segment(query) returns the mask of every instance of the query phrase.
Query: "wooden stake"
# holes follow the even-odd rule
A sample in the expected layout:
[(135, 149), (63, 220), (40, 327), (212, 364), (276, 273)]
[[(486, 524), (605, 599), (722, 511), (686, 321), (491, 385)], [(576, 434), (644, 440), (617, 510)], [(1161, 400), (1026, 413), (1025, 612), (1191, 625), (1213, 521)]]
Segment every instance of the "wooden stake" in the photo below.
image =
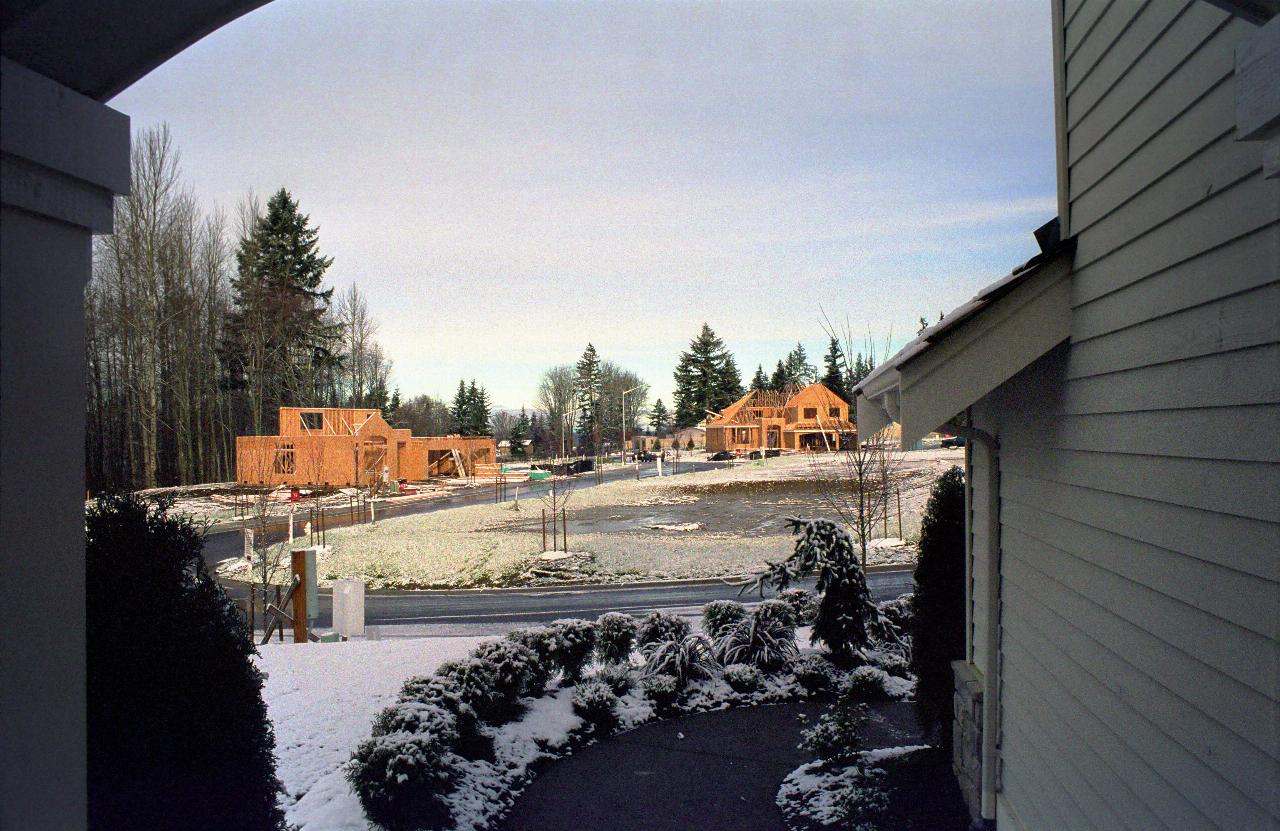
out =
[(291, 555), (291, 564), (295, 589), (292, 593), (293, 611), (293, 631), (294, 643), (307, 643), (307, 618), (305, 576), (306, 556), (304, 550), (294, 550)]
[(902, 516), (901, 493), (900, 488), (896, 488), (897, 505), (898, 535), (899, 539), (904, 539), (902, 525)]
[[(275, 586), (275, 604), (278, 608), (281, 606), (282, 598), (281, 586)], [(280, 643), (283, 643), (284, 639), (283, 627), (278, 628), (278, 639)], [(269, 633), (268, 631), (267, 639), (269, 640)]]
[[(248, 612), (248, 625), (251, 643), (253, 642), (256, 628), (255, 623), (256, 586), (250, 585)], [(265, 600), (265, 588), (264, 590), (264, 602)]]
[(561, 508), (561, 515), (562, 547), (563, 552), (568, 552), (567, 541), (567, 519), (565, 515), (565, 509)]
[(546, 553), (546, 511), (544, 507), (541, 512), (542, 528), (542, 551)]

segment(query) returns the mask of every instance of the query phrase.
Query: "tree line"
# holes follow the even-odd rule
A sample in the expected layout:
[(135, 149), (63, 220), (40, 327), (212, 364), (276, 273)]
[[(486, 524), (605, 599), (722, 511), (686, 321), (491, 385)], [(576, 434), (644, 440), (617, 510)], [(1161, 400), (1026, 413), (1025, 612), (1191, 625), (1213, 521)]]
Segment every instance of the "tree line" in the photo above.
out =
[(222, 210), (204, 211), (182, 180), (178, 153), (167, 125), (138, 133), (132, 145), (132, 193), (116, 200), (114, 233), (95, 240), (93, 272), (85, 293), (87, 388), (86, 478), (91, 492), (233, 479), (235, 436), (275, 432), (279, 405), (373, 407), (390, 414), (398, 408), (398, 391), (389, 390), (391, 363), (376, 340), (377, 326), (358, 287), (337, 295), (323, 280), (332, 260), (320, 253), (317, 230), (283, 187), (263, 205), (249, 193), (231, 218)]

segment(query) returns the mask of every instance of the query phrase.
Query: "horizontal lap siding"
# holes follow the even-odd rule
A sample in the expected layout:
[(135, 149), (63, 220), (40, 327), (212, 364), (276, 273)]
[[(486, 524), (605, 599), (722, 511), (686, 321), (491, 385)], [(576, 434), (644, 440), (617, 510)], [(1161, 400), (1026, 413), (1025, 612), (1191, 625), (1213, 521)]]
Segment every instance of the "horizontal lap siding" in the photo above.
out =
[[(1031, 827), (1280, 828), (1280, 527), (1280, 183), (1261, 178), (1262, 145), (1234, 141), (1234, 45), (1255, 28), (1203, 2), (1068, 0), (1064, 6), (1069, 225), (1076, 242), (1071, 340), (974, 407), (976, 424), (1001, 438), (1002, 720), (1003, 798)], [(1049, 401), (1053, 417), (1032, 418)]]

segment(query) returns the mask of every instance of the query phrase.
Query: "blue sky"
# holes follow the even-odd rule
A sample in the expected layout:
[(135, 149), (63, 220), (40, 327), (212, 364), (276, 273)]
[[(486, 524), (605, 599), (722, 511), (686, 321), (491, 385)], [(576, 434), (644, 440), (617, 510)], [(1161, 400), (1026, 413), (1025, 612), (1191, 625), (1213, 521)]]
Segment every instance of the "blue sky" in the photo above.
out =
[(1036, 252), (1031, 231), (1056, 213), (1049, 5), (1043, 2), (835, 3), (348, 3), (278, 0), (208, 36), (113, 100), (138, 129), (167, 120), (181, 149), (184, 174), (206, 206), (232, 207), (249, 187), (263, 196), (287, 186), (319, 227), (322, 250), (335, 258), (328, 277), (339, 289), (355, 281), (367, 295), (403, 393), (450, 395), (459, 377), (479, 379), (502, 406), (531, 404), (538, 375), (549, 365), (573, 360), (591, 340), (603, 355), (641, 373), (669, 403), (675, 359), (705, 320), (730, 344), (746, 377), (803, 341), (815, 363), (826, 346), (819, 309), (896, 348), (914, 333), (919, 316), (937, 317)]

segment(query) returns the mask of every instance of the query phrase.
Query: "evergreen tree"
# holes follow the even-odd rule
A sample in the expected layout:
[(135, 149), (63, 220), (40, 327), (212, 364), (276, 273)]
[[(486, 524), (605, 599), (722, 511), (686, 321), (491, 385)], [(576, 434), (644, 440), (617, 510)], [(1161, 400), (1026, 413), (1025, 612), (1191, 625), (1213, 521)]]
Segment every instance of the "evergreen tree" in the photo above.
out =
[(691, 343), (689, 350), (681, 353), (675, 373), (675, 427), (680, 428), (694, 425), (703, 419), (707, 411), (719, 411), (742, 395), (741, 378), (735, 362), (723, 342), (705, 322), (700, 333)]
[(287, 827), (278, 803), (283, 791), (275, 774), (274, 733), (262, 695), (263, 674), (253, 663), (254, 650), (236, 607), (209, 573), (203, 553), (204, 533), (191, 519), (167, 514), (168, 505), (119, 494), (100, 499), (85, 511), (86, 742), (88, 826), (97, 829), (156, 829), (282, 831)]
[(834, 393), (847, 402), (851, 401), (849, 393), (845, 386), (845, 376), (841, 368), (843, 361), (843, 355), (838, 340), (832, 336), (829, 345), (829, 349), (824, 360), (824, 366), (825, 372), (821, 380), (824, 385)]
[(762, 391), (770, 388), (769, 380), (763, 371), (762, 365), (758, 364), (757, 369), (752, 379), (750, 386), (750, 391)]
[(600, 448), (602, 424), (601, 419), (602, 396), (603, 388), (600, 359), (594, 345), (589, 342), (587, 347), (576, 366), (574, 390), (579, 409), (577, 432), (592, 445), (593, 452), (599, 453)]
[(935, 735), (945, 748), (950, 748), (953, 687), (951, 661), (963, 658), (965, 641), (965, 558), (964, 477), (960, 467), (952, 467), (935, 481), (922, 519), (918, 563), (914, 576), (916, 587), (913, 603), (911, 669), (918, 679), (915, 695), (917, 718), (924, 733)]
[(397, 385), (386, 405), (382, 409), (384, 419), (390, 422), (395, 418), (396, 412), (400, 409), (401, 403), (401, 398), (399, 389)]
[(490, 434), (491, 406), (487, 391), (472, 379), (465, 392), (464, 435), (479, 436)]
[(320, 382), (333, 359), (332, 347), (338, 334), (336, 325), (329, 320), (328, 309), (333, 289), (321, 289), (322, 278), (333, 260), (318, 253), (318, 233), (286, 190), (282, 188), (268, 202), (267, 210), (242, 241), (236, 255), (237, 275), (231, 279), (233, 306), (226, 316), (225, 339), (221, 347), (230, 387), (247, 391), (254, 433), (262, 433), (264, 416), (280, 404), (305, 405), (316, 399)]
[(796, 346), (787, 356), (784, 364), (788, 382), (801, 386), (806, 386), (814, 382), (817, 376), (816, 368), (808, 360), (807, 354), (802, 344), (797, 342)]
[(783, 361), (779, 360), (773, 373), (770, 378), (768, 388), (772, 391), (780, 391), (784, 390), (789, 381), (788, 373)]
[(523, 442), (529, 439), (532, 428), (532, 423), (524, 407), (522, 407), (519, 415), (512, 426), (509, 438), (511, 451), (511, 455), (516, 458), (524, 458), (528, 452)]
[(655, 402), (649, 414), (649, 424), (655, 436), (664, 437), (670, 429), (671, 423), (671, 415), (660, 397)]
[(451, 404), (449, 412), (452, 431), (461, 434), (466, 434), (466, 429), (469, 422), (469, 401), (467, 388), (465, 382), (460, 379), (457, 391)]

